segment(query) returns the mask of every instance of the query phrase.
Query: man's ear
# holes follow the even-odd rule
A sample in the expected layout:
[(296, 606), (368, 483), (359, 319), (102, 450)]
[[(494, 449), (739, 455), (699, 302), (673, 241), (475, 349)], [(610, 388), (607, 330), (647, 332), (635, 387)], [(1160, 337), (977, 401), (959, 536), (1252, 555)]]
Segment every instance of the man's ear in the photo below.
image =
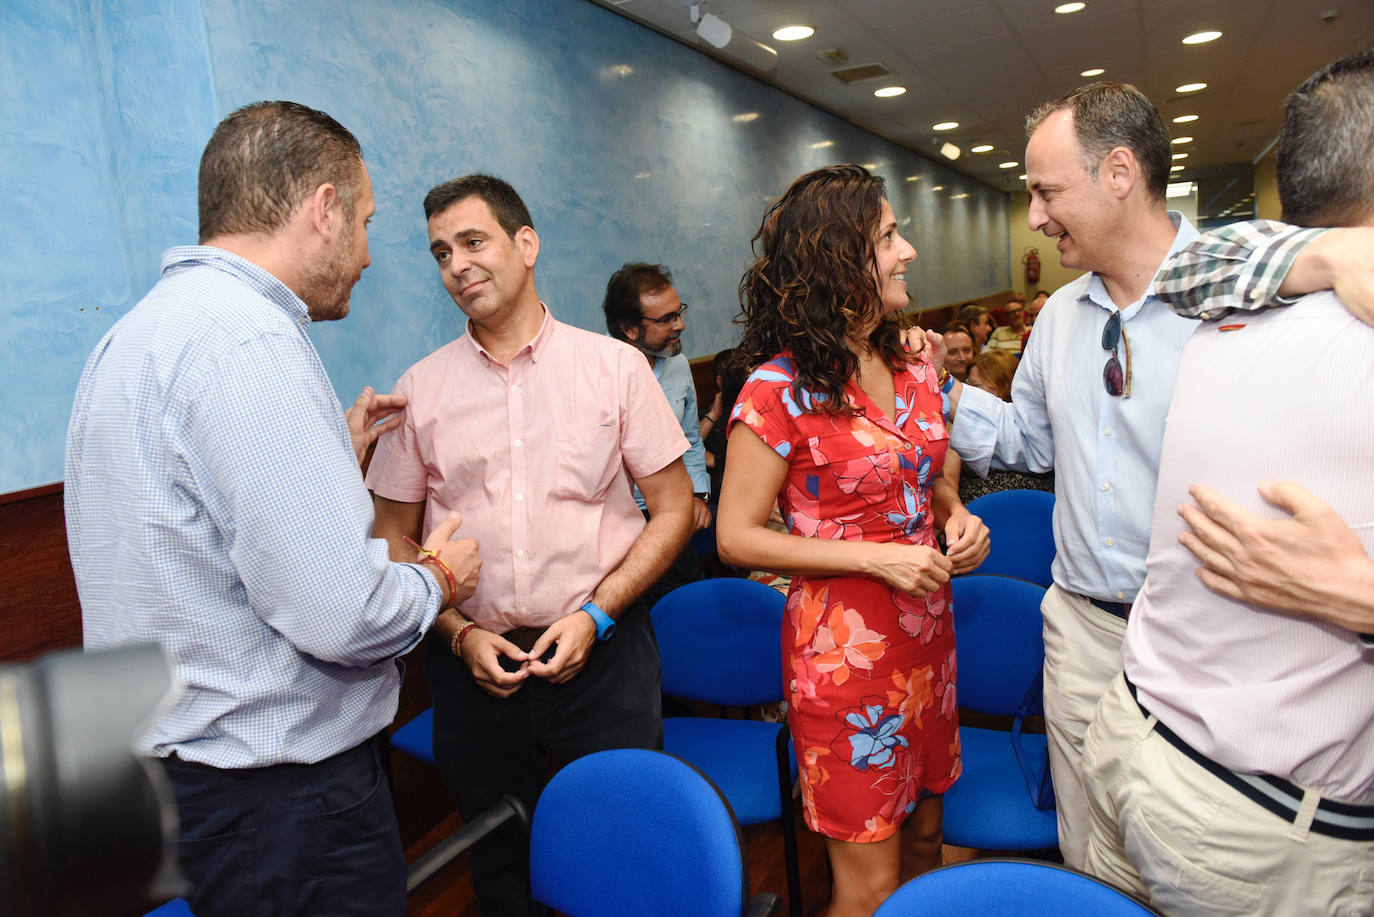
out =
[(638, 325), (622, 324), (621, 329), (628, 341), (635, 342), (639, 340), (641, 333), (641, 329)]
[(536, 264), (539, 251), (539, 239), (532, 227), (527, 225), (521, 227), (514, 236), (514, 241), (517, 247), (521, 252), (525, 266), (532, 269)]
[(342, 231), (344, 219), (342, 203), (335, 186), (327, 182), (318, 186), (303, 205), (309, 215), (313, 229), (328, 241), (333, 241), (334, 237)]
[(1116, 147), (1107, 154), (1101, 168), (1101, 179), (1114, 196), (1120, 199), (1126, 198), (1141, 178), (1139, 161), (1131, 151), (1124, 147)]

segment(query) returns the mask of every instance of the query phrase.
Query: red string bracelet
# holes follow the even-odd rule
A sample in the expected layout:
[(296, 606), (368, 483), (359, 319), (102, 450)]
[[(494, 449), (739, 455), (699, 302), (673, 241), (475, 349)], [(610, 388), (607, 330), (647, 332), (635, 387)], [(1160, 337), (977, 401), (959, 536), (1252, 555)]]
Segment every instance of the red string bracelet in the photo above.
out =
[(430, 564), (438, 568), (445, 576), (449, 589), (449, 602), (455, 597), (457, 592), (457, 583), (455, 575), (451, 569), (439, 555), (438, 551), (424, 548), (408, 536), (403, 536), (405, 541), (416, 548), (421, 556), (418, 562), (422, 564)]

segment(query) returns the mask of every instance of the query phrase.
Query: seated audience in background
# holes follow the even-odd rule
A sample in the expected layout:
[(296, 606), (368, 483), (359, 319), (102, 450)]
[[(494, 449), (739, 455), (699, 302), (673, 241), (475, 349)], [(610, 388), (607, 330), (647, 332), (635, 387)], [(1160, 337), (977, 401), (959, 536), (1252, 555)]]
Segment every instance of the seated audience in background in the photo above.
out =
[(944, 367), (950, 374), (962, 382), (966, 379), (968, 369), (977, 354), (972, 333), (966, 326), (950, 322), (942, 331), (946, 352)]
[(1051, 294), (1045, 290), (1039, 290), (1034, 296), (1027, 307), (1027, 325), (1033, 325)]
[(986, 307), (971, 303), (962, 306), (955, 316), (953, 322), (967, 327), (972, 332), (975, 352), (981, 352), (985, 347), (996, 326), (995, 322)]
[[(920, 867), (939, 865), (941, 796), (959, 774), (949, 576), (975, 568), (988, 553), (987, 528), (958, 503), (954, 487), (938, 476), (946, 444), (937, 369), (924, 357), (908, 356), (893, 316), (908, 305), (906, 269), (917, 253), (900, 235), (881, 180), (859, 166), (845, 163), (799, 177), (767, 211), (754, 241), (756, 259), (741, 280), (745, 332), (739, 348), (755, 367), (731, 414), (730, 447), (717, 527), (721, 558), (743, 567), (793, 573), (782, 637), (790, 730), (799, 764), (806, 826), (825, 835), (834, 882), (829, 917), (867, 917), (900, 883), (901, 826), (908, 820), (919, 834)], [(767, 527), (775, 500), (781, 503), (787, 534)], [(937, 547), (935, 528), (943, 528), (950, 546), (947, 555)], [(903, 686), (933, 691), (924, 700)]]
[[(1032, 489), (1054, 492), (1054, 471), (1041, 473), (990, 469), (987, 477), (983, 478), (971, 472), (965, 474), (960, 456), (952, 450), (946, 457), (944, 475), (954, 483), (964, 504), (988, 493), (1016, 489)], [(993, 350), (979, 355), (968, 367), (966, 383), (990, 393), (1005, 402), (1011, 402), (1011, 385), (1020, 362), (1013, 354)]]
[(1025, 305), (1019, 301), (1013, 300), (1007, 303), (1002, 313), (1008, 323), (995, 329), (988, 340), (987, 349), (1004, 351), (1018, 354), (1022, 351), (1027, 330)]
[[(1374, 329), (1346, 310), (1368, 309), (1369, 284), (1336, 284), (1343, 298), (1320, 292), (1278, 309), (1273, 287), (1312, 231), (1261, 221), (1230, 226), (1200, 238), (1163, 268), (1155, 282), (1161, 298), (1183, 316), (1213, 319), (1197, 329), (1183, 349), (1164, 433), (1146, 579), (1128, 620), (1122, 652), (1124, 667), (1097, 707), (1083, 744), (1091, 820), (1085, 869), (1175, 917), (1194, 914), (1296, 917), (1374, 913), (1374, 587), (1374, 490), (1367, 461), (1374, 451)], [(1358, 226), (1365, 263), (1374, 231), (1374, 57), (1374, 48), (1334, 62), (1289, 95), (1275, 161), (1284, 220), (1304, 226)], [(1296, 353), (1321, 364), (1322, 372), (1297, 381), (1286, 371)], [(1341, 233), (1334, 230), (1309, 244), (1318, 251)], [(1260, 269), (1235, 260), (1254, 247)]]

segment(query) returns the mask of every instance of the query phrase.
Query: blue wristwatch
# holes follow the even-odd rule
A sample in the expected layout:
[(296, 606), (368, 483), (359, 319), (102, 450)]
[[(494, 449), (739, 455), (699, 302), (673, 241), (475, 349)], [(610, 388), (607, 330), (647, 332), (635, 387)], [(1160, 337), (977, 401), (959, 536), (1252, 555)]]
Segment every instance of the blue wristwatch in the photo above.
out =
[(606, 641), (614, 634), (617, 623), (592, 601), (588, 601), (580, 608), (592, 618), (596, 625), (597, 631), (597, 636), (600, 641)]

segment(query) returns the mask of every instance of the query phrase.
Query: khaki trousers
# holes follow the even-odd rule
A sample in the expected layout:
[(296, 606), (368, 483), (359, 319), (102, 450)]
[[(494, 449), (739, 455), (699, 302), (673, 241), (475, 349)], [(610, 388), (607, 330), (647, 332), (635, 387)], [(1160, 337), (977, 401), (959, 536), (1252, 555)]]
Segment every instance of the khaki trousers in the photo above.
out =
[(1099, 879), (1138, 896), (1171, 917), (1230, 915), (1237, 917), (1365, 917), (1374, 914), (1374, 841), (1344, 840), (1308, 830), (1318, 797), (1311, 793), (1296, 824), (1284, 820), (1214, 776), (1155, 732), (1155, 716), (1145, 717), (1119, 676), (1100, 704), (1084, 742), (1083, 762), (1088, 780), (1091, 823), (1085, 870)]
[(1122, 670), (1121, 647), (1127, 622), (1097, 607), (1079, 595), (1051, 585), (1042, 603), (1045, 656), (1044, 673), (1044, 703), (1049, 760), (1056, 798), (1060, 850), (1066, 864), (1082, 870), (1086, 852), (1089, 815), (1086, 790), (1083, 784), (1082, 741), (1099, 701), (1110, 682)]

